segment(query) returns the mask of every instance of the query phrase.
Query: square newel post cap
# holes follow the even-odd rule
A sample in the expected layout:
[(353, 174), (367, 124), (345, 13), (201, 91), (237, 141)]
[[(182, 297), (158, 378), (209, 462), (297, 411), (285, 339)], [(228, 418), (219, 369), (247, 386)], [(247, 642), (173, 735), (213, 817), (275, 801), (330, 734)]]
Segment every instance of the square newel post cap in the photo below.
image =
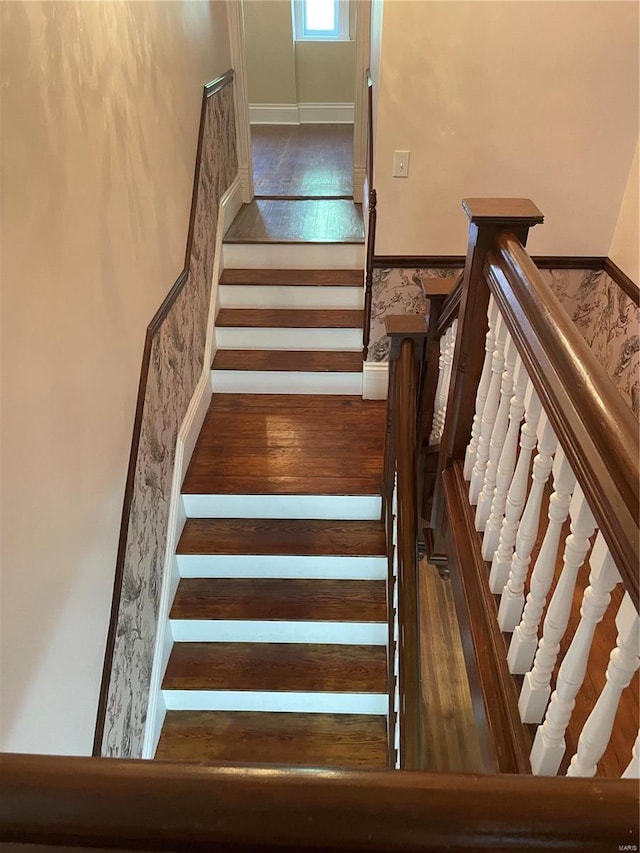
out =
[(509, 225), (530, 227), (543, 222), (544, 218), (542, 213), (530, 199), (522, 198), (471, 198), (462, 200), (462, 206), (470, 221), (478, 225), (505, 226)]
[(428, 328), (428, 316), (420, 315), (389, 315), (385, 317), (385, 325), (386, 333), (391, 340), (390, 355), (391, 360), (398, 358), (401, 346), (403, 340), (408, 339), (413, 340), (417, 350), (418, 344), (426, 339)]

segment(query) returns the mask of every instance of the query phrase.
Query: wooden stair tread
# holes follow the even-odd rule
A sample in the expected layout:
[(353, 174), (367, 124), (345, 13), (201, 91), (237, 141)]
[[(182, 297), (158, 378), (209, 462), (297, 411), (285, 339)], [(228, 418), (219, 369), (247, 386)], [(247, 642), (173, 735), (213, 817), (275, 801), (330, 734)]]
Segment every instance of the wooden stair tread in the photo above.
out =
[(314, 269), (225, 269), (220, 279), (220, 285), (240, 285), (247, 286), (280, 285), (326, 286), (363, 286), (363, 271), (347, 269), (326, 270)]
[(182, 488), (183, 494), (308, 494), (365, 495), (380, 494), (386, 402), (347, 395), (306, 395), (214, 394), (194, 451)]
[(384, 622), (386, 618), (386, 598), (385, 581), (358, 580), (231, 578), (181, 578), (170, 613), (170, 619), (301, 621), (361, 622)]
[(168, 711), (156, 753), (156, 759), (237, 763), (273, 764), (371, 769), (386, 769), (387, 763), (386, 718), (372, 715), (197, 711)]
[(216, 326), (220, 328), (226, 327), (259, 328), (362, 328), (363, 318), (363, 311), (359, 309), (291, 309), (257, 308), (223, 308), (219, 311), (216, 321)]
[(267, 350), (222, 350), (217, 351), (212, 364), (212, 370), (276, 371), (311, 372), (362, 372), (363, 365), (361, 352), (337, 351), (289, 351)]
[(314, 555), (337, 556), (385, 556), (384, 524), (378, 521), (342, 521), (279, 519), (187, 519), (177, 547), (177, 554), (272, 555), (290, 555), (301, 556)]
[(213, 643), (193, 642), (174, 645), (164, 678), (162, 688), (168, 690), (282, 691), (299, 692), (386, 693), (388, 687), (386, 671), (386, 648), (382, 646), (296, 643)]

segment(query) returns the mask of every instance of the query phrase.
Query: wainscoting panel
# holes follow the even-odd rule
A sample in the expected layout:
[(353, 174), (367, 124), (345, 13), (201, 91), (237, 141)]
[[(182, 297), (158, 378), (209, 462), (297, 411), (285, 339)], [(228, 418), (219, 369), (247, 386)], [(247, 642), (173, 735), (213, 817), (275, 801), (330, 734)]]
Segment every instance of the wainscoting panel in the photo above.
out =
[(215, 248), (219, 201), (238, 173), (233, 100), (232, 72), (205, 87), (185, 269), (148, 329), (121, 536), (112, 615), (93, 754), (116, 757), (141, 757), (142, 751), (166, 543), (169, 506), (177, 434), (203, 370)]

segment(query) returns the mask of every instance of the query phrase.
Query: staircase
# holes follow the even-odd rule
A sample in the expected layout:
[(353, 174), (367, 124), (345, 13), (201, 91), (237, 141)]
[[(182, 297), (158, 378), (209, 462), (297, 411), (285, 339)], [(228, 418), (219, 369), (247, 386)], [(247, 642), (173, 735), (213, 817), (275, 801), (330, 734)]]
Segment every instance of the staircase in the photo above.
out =
[(220, 281), (216, 339), (218, 348), (212, 366), (214, 395), (182, 486), (186, 521), (176, 552), (180, 579), (169, 617), (174, 643), (161, 687), (167, 711), (155, 757), (161, 759), (375, 769), (388, 767), (387, 566), (380, 493), (384, 431), (384, 402), (362, 400), (362, 271), (353, 269), (262, 269), (226, 268)]

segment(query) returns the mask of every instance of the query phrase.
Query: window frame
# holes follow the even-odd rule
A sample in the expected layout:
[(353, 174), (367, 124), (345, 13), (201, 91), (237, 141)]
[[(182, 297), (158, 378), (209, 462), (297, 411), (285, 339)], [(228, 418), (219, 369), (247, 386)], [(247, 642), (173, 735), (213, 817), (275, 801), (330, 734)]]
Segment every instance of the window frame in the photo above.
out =
[(349, 4), (348, 0), (333, 0), (335, 11), (335, 19), (336, 25), (333, 30), (328, 31), (306, 30), (306, 0), (292, 0), (293, 35), (296, 41), (350, 41)]

